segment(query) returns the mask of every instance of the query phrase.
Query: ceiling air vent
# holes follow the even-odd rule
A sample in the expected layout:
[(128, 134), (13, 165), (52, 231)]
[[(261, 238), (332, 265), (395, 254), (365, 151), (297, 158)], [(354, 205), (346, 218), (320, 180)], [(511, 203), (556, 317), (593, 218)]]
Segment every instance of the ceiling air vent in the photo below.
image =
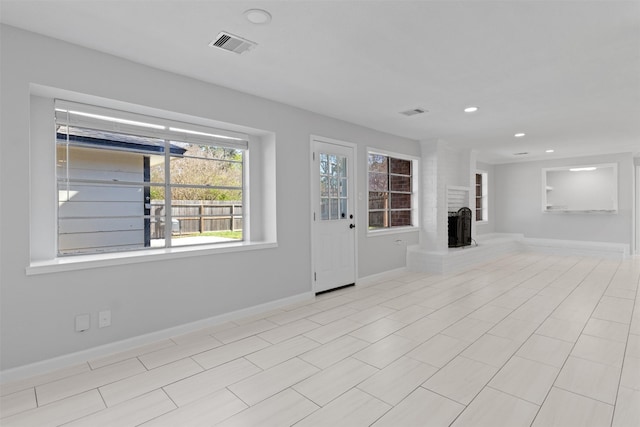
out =
[(248, 40), (232, 34), (225, 32), (221, 32), (209, 45), (209, 46), (218, 48), (239, 54), (241, 54), (251, 49), (257, 45), (257, 43)]
[(400, 114), (402, 114), (406, 116), (412, 116), (425, 113), (427, 111), (421, 108), (416, 108), (414, 109), (413, 109), (401, 112)]
[(530, 153), (526, 152), (520, 152), (518, 153), (514, 153), (514, 155), (518, 156), (527, 155)]

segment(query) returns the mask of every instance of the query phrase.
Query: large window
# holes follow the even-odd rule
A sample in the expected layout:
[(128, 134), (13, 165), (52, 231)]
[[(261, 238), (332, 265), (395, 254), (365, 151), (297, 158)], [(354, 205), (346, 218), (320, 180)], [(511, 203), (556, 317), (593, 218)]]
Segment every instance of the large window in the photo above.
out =
[(248, 136), (239, 133), (64, 101), (56, 101), (56, 170), (58, 202), (57, 255), (86, 254), (228, 242), (243, 240), (243, 211), (245, 164)]
[(416, 226), (416, 167), (417, 163), (415, 159), (398, 157), (378, 152), (368, 152), (368, 224), (369, 230), (377, 230), (398, 227), (409, 227)]
[(486, 172), (479, 172), (475, 174), (475, 211), (476, 221), (488, 221), (488, 176)]

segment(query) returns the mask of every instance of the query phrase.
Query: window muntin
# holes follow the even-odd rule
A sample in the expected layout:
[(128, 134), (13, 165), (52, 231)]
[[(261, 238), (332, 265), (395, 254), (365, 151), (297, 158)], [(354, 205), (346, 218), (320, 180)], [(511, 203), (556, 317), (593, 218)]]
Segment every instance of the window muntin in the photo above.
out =
[(243, 240), (244, 156), (247, 146), (246, 140), (234, 133), (199, 126), (180, 123), (178, 127), (161, 119), (94, 107), (56, 101), (56, 138), (58, 201), (58, 255), (87, 254), (238, 241)]
[(414, 190), (415, 167), (413, 160), (394, 157), (382, 153), (369, 152), (368, 157), (368, 230), (375, 230), (399, 227), (407, 227), (414, 226), (415, 195)]

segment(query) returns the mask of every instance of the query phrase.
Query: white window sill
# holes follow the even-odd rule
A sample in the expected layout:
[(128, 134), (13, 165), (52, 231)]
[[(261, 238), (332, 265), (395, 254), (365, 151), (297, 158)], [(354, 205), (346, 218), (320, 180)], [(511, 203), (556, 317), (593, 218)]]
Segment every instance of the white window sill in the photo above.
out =
[(229, 253), (272, 248), (278, 247), (277, 242), (234, 242), (230, 243), (202, 246), (178, 247), (162, 249), (154, 249), (126, 252), (72, 256), (57, 258), (50, 260), (32, 262), (26, 269), (27, 276), (104, 267), (183, 258), (198, 256), (204, 256), (223, 253)]
[(398, 227), (381, 229), (373, 230), (367, 230), (367, 237), (372, 237), (388, 235), (402, 233), (417, 232), (421, 229), (418, 227), (412, 226), (410, 227)]

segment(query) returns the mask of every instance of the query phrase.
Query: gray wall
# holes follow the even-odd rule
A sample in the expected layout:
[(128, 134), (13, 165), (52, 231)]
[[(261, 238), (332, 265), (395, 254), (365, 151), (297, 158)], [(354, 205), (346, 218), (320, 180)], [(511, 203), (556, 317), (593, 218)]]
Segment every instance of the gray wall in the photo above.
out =
[[(358, 143), (358, 191), (366, 194), (366, 146), (419, 156), (419, 146), (414, 142), (228, 89), (148, 67), (115, 57), (2, 25), (1, 77), (0, 222), (1, 247), (0, 254), (1, 369), (7, 369), (160, 330), (311, 291), (310, 228), (310, 202), (307, 197), (310, 186), (309, 158), (311, 134)], [(276, 136), (276, 162), (278, 247), (273, 249), (203, 256), (29, 276), (24, 273), (30, 262), (29, 233), (29, 111), (30, 83), (272, 131)], [(358, 276), (362, 277), (405, 266), (405, 246), (395, 244), (396, 238), (413, 245), (419, 240), (417, 232), (366, 238), (366, 195), (358, 205)], [(82, 334), (74, 332), (74, 316), (80, 313), (92, 313), (94, 328)], [(112, 311), (112, 327), (95, 329), (95, 313), (108, 308)]]
[[(622, 243), (632, 246), (633, 202), (633, 155), (629, 153), (576, 158), (494, 165), (495, 180), (494, 185), (495, 202), (494, 215), (496, 232), (523, 233), (526, 237), (537, 238)], [(598, 164), (602, 163), (618, 163), (618, 214), (582, 213), (542, 213), (542, 168)]]

